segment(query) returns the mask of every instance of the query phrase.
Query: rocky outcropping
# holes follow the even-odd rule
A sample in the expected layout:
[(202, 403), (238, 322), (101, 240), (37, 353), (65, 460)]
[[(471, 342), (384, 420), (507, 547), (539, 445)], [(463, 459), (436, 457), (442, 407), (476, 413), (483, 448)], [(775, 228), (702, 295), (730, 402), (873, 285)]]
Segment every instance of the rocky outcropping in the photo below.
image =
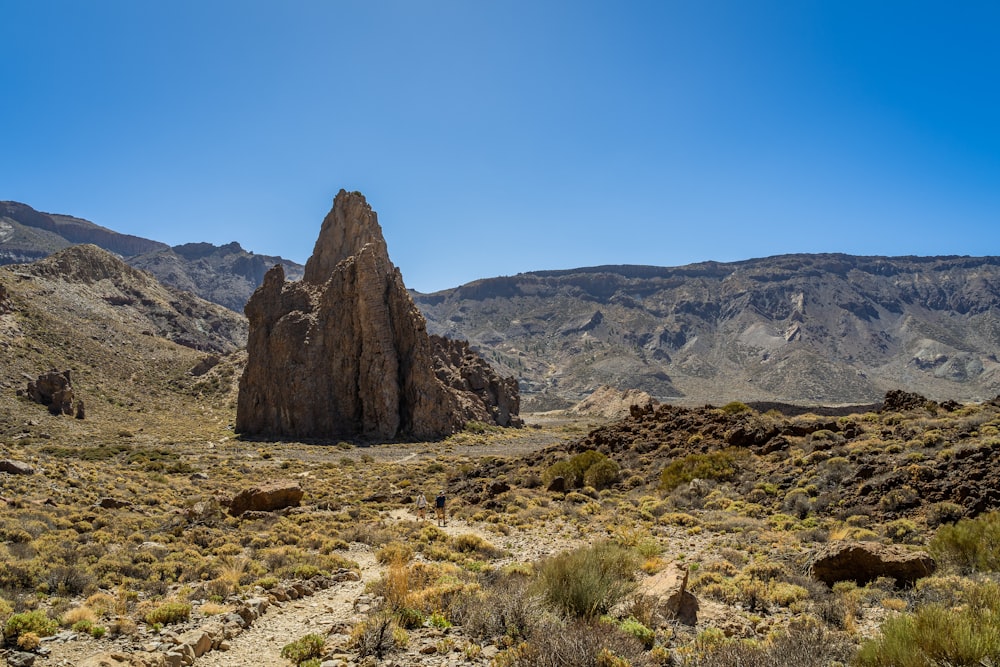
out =
[(880, 577), (894, 578), (899, 586), (912, 585), (917, 579), (932, 575), (936, 568), (936, 562), (924, 551), (909, 551), (898, 546), (866, 542), (855, 543), (835, 543), (823, 548), (814, 558), (809, 570), (813, 577), (831, 586), (838, 581), (853, 581), (860, 585), (864, 585)]
[(229, 506), (229, 513), (233, 516), (240, 516), (248, 511), (261, 512), (275, 511), (289, 507), (298, 506), (303, 496), (304, 492), (297, 482), (290, 481), (275, 481), (244, 490), (237, 495), (231, 502)]
[(71, 374), (69, 370), (61, 372), (53, 370), (39, 376), (36, 380), (29, 381), (27, 389), (28, 396), (35, 402), (47, 406), (52, 414), (57, 415), (61, 414), (72, 415), (74, 396), (70, 378)]
[[(435, 359), (424, 319), (405, 288), (399, 270), (391, 263), (376, 215), (360, 193), (339, 192), (326, 218), (301, 282), (287, 283), (281, 266), (272, 268), (245, 308), (250, 324), (247, 365), (240, 383), (236, 427), (242, 434), (320, 438), (357, 438), (387, 440), (398, 438), (434, 439), (460, 430), (468, 421), (511, 422), (519, 407), (514, 380), (494, 382), (495, 402), (490, 393), (490, 382), (482, 378), (480, 394), (462, 372), (446, 373)], [(473, 392), (457, 388), (453, 384), (468, 384)], [(435, 370), (451, 378), (446, 385)]]
[(447, 386), (457, 391), (463, 413), (473, 415), (473, 419), (502, 426), (523, 426), (523, 421), (519, 416), (519, 396), (517, 380), (513, 377), (503, 377), (465, 342), (431, 334), (430, 339), (435, 366), (435, 375)]

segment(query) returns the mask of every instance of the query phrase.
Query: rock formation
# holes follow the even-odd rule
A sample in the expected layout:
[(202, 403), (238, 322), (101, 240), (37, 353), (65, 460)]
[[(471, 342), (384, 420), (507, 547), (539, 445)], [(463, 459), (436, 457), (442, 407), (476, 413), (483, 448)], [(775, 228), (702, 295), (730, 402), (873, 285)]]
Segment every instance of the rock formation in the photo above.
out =
[(491, 366), (464, 341), (455, 340), (432, 334), (430, 340), (435, 363), (435, 374), (440, 381), (456, 391), (464, 413), (476, 420), (503, 426), (522, 426), (524, 421), (519, 418), (519, 392), (516, 377), (501, 377)]
[(248, 511), (267, 512), (298, 506), (305, 493), (296, 481), (272, 481), (240, 492), (229, 504), (229, 513), (233, 516), (240, 516)]
[(864, 542), (843, 542), (831, 544), (823, 548), (816, 554), (810, 567), (810, 572), (813, 577), (831, 586), (838, 581), (853, 581), (860, 585), (864, 585), (880, 577), (892, 578), (901, 586), (911, 586), (917, 579), (932, 575), (936, 568), (936, 562), (924, 551), (909, 551), (897, 545), (886, 545)]
[(69, 370), (61, 372), (53, 370), (41, 375), (35, 380), (29, 381), (27, 389), (28, 396), (34, 401), (48, 407), (51, 413), (55, 415), (61, 414), (72, 415), (74, 395), (70, 378), (71, 374)]
[[(286, 283), (282, 267), (271, 268), (245, 308), (250, 324), (247, 365), (240, 383), (236, 428), (242, 434), (302, 437), (386, 440), (402, 437), (434, 439), (460, 430), (470, 420), (514, 423), (519, 405), (516, 382), (464, 371), (453, 360), (467, 355), (461, 346), (431, 342), (424, 319), (407, 292), (398, 269), (391, 263), (376, 215), (360, 193), (339, 192), (326, 219), (300, 282)], [(434, 348), (447, 351), (446, 359), (435, 360)]]

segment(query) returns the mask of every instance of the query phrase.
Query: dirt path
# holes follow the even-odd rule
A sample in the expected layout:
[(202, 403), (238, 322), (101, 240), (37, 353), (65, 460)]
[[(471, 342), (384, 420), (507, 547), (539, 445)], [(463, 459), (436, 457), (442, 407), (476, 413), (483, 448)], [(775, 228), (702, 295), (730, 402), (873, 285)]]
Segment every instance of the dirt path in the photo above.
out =
[[(363, 597), (366, 585), (380, 578), (385, 568), (377, 562), (373, 550), (366, 545), (354, 543), (346, 556), (357, 562), (361, 568), (361, 581), (340, 583), (309, 597), (273, 605), (246, 631), (232, 640), (228, 651), (213, 651), (196, 660), (195, 667), (244, 667), (248, 665), (269, 665), (280, 666), (293, 664), (280, 656), (283, 646), (311, 632), (325, 636), (332, 627), (343, 624), (354, 624), (365, 617), (356, 610), (356, 602)], [(471, 533), (497, 544), (497, 535), (489, 534), (461, 520), (451, 518), (442, 530), (452, 536)], [(384, 519), (391, 521), (415, 521), (415, 517), (408, 509), (396, 509), (385, 514)]]
[(361, 581), (339, 583), (308, 597), (272, 605), (250, 628), (231, 641), (230, 649), (226, 651), (212, 651), (197, 659), (194, 665), (208, 667), (242, 667), (248, 665), (292, 665), (280, 656), (283, 646), (307, 634), (314, 633), (325, 636), (333, 626), (343, 623), (353, 623), (360, 618), (355, 610), (355, 602), (364, 592), (366, 584), (379, 578), (381, 570), (370, 548), (365, 545), (353, 544), (348, 556), (361, 566)]

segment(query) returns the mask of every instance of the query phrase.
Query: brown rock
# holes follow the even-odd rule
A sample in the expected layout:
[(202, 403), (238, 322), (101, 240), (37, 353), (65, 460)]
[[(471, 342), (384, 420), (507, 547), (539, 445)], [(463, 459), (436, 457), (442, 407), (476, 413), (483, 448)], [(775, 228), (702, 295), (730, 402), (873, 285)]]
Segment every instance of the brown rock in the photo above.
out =
[(523, 421), (519, 416), (519, 390), (517, 380), (512, 377), (504, 378), (464, 341), (454, 340), (431, 334), (430, 340), (435, 363), (435, 375), (447, 386), (456, 390), (464, 412), (472, 419), (502, 426), (523, 427)]
[(653, 597), (658, 601), (658, 609), (665, 617), (678, 620), (687, 625), (695, 625), (697, 621), (698, 602), (694, 595), (686, 590), (688, 575), (688, 569), (676, 563), (672, 563), (665, 568), (641, 583), (641, 590), (643, 594)]
[(72, 415), (74, 395), (72, 390), (69, 370), (61, 372), (53, 370), (39, 376), (37, 380), (29, 381), (27, 392), (29, 397), (35, 402), (48, 406), (51, 413), (56, 415), (61, 414)]
[(885, 545), (868, 542), (831, 543), (820, 550), (813, 559), (809, 570), (813, 577), (829, 585), (842, 581), (854, 581), (859, 585), (864, 585), (880, 577), (887, 577), (895, 579), (898, 585), (912, 585), (917, 579), (933, 574), (936, 568), (936, 563), (927, 553), (920, 551), (910, 551), (895, 545)]
[(245, 490), (239, 493), (230, 503), (229, 512), (232, 516), (239, 516), (249, 511), (258, 512), (268, 512), (299, 505), (304, 493), (297, 482), (289, 481), (275, 481)]
[(327, 216), (301, 281), (287, 284), (280, 266), (273, 267), (245, 307), (250, 324), (247, 365), (240, 382), (236, 424), (237, 432), (250, 435), (389, 440), (399, 437), (434, 439), (461, 430), (469, 420), (513, 423), (518, 409), (516, 382), (460, 370), (446, 373), (451, 383), (468, 385), (472, 392), (447, 385), (435, 372), (443, 366), (436, 362), (424, 319), (407, 292), (398, 269), (391, 264), (377, 217), (360, 193), (339, 192)]
[(6, 473), (14, 475), (30, 475), (34, 473), (34, 469), (29, 464), (11, 459), (0, 460), (0, 473)]

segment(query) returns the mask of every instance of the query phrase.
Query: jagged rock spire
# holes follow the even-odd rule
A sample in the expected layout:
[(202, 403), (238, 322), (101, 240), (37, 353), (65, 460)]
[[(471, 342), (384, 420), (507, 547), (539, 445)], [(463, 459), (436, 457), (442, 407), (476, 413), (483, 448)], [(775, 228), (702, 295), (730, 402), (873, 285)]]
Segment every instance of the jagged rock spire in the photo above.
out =
[(442, 377), (464, 377), (446, 372), (434, 354), (423, 316), (415, 306), (398, 271), (390, 261), (377, 217), (361, 194), (342, 191), (335, 198), (333, 208), (326, 217), (302, 281), (287, 284), (280, 266), (271, 269), (244, 309), (250, 321), (247, 367), (241, 380), (237, 411), (237, 431), (248, 434), (321, 438), (329, 437), (386, 440), (401, 437), (432, 439), (453, 433), (472, 419), (508, 424), (515, 423), (518, 402), (516, 380), (493, 383), (503, 389), (502, 410), (492, 394), (446, 385)]

